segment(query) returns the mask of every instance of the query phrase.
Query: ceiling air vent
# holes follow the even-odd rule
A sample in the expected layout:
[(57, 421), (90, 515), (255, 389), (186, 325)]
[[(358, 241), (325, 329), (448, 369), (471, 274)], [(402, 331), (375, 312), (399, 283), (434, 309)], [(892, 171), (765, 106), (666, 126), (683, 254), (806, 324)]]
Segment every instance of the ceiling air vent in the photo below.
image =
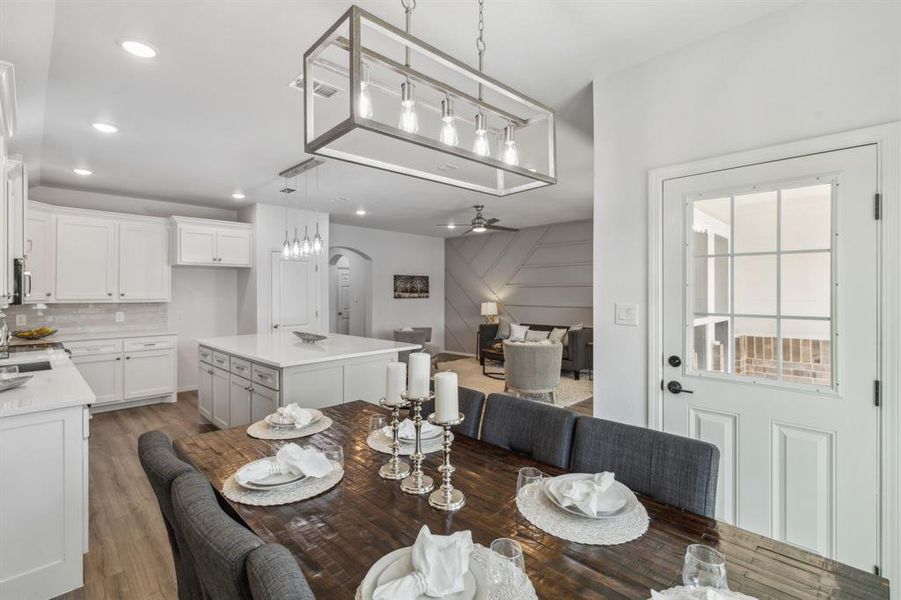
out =
[[(313, 82), (313, 95), (326, 99), (330, 99), (342, 90), (330, 84), (314, 79)], [(302, 91), (304, 88), (304, 78), (302, 74), (289, 84), (289, 87)]]

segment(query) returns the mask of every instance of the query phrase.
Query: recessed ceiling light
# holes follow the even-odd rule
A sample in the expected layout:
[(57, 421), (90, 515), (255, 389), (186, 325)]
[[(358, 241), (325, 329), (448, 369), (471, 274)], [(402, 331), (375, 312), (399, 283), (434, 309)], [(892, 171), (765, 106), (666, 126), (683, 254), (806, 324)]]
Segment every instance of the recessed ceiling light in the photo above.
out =
[(363, 216), (367, 214), (365, 209), (360, 208), (355, 211), (355, 214), (359, 216)]
[(87, 176), (92, 175), (92, 171), (88, 169), (84, 168), (73, 168), (73, 172), (78, 175), (83, 176)]
[(232, 194), (232, 198), (236, 200), (241, 200), (245, 198), (245, 194), (241, 192), (236, 192)]
[(448, 224), (447, 227), (449, 229), (455, 229), (456, 227), (456, 225), (454, 224)]
[(133, 40), (120, 40), (120, 46), (126, 51), (135, 56), (142, 58), (154, 58), (157, 54), (157, 50), (148, 44)]
[(118, 132), (119, 131), (118, 127), (108, 123), (96, 122), (91, 125), (96, 129), (101, 132), (109, 134)]

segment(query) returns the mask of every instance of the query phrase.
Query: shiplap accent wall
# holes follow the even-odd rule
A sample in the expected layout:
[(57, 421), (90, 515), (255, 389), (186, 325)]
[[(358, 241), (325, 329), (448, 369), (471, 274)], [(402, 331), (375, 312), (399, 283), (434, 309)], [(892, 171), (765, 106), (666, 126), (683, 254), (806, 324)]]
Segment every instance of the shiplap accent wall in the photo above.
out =
[(448, 351), (475, 353), (477, 329), (483, 318), (480, 314), (480, 302), (492, 300), (498, 301), (501, 315), (514, 322), (568, 325), (577, 323), (592, 324), (592, 220), (584, 220), (523, 229), (516, 233), (504, 232), (448, 238), (445, 245), (445, 346)]

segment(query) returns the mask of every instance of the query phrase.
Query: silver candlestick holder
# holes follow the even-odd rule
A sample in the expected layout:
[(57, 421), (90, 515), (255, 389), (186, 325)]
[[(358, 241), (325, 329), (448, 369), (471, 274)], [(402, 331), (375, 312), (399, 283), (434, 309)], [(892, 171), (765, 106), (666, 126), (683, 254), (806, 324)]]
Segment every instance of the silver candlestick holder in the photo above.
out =
[(411, 455), (412, 470), (410, 474), (401, 481), (401, 489), (404, 493), (419, 495), (431, 492), (434, 488), (434, 482), (432, 478), (424, 474), (422, 470), (422, 464), (424, 457), (421, 444), (421, 431), (423, 420), (421, 412), (423, 402), (433, 399), (435, 395), (430, 392), (427, 396), (418, 398), (410, 397), (407, 392), (402, 392), (401, 398), (408, 401), (412, 404), (412, 419), (415, 431), (415, 442), (414, 451)]
[(398, 480), (403, 479), (409, 475), (410, 471), (410, 467), (406, 462), (399, 458), (400, 443), (398, 438), (399, 420), (400, 409), (409, 407), (410, 403), (406, 400), (402, 400), (398, 403), (388, 403), (384, 397), (380, 401), (380, 405), (391, 410), (391, 422), (390, 424), (392, 432), (391, 459), (379, 469), (379, 477), (390, 480)]
[(451, 446), (453, 438), (451, 428), (462, 423), (466, 416), (460, 412), (457, 419), (449, 422), (439, 422), (434, 412), (428, 418), (428, 422), (444, 429), (442, 446), (443, 450), (443, 463), (437, 468), (442, 475), (442, 485), (429, 496), (429, 504), (434, 508), (446, 511), (457, 511), (465, 505), (466, 499), (462, 491), (454, 488), (452, 484), (452, 476), (455, 470), (450, 461)]

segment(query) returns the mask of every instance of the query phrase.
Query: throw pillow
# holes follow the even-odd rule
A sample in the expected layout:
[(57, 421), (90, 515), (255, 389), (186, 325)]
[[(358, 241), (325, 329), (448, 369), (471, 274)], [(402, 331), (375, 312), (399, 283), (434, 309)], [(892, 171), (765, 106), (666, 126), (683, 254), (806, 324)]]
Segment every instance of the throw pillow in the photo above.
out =
[(510, 324), (510, 334), (508, 340), (512, 342), (523, 342), (529, 329), (528, 325)]
[(571, 326), (568, 330), (564, 336), (562, 341), (563, 345), (568, 345), (569, 341), (569, 336), (570, 332), (577, 331), (583, 329), (583, 323), (579, 323)]
[(411, 327), (407, 326), (402, 328), (399, 330), (405, 332), (411, 332), (415, 330)]
[(562, 343), (563, 340), (568, 330), (565, 328), (554, 328), (549, 334), (548, 338), (551, 342), (556, 343)]
[(527, 330), (525, 336), (525, 342), (535, 342), (544, 340), (548, 339), (549, 334), (550, 332), (538, 330)]
[(511, 329), (511, 324), (507, 319), (501, 318), (499, 322), (495, 339), (500, 340), (508, 339), (510, 337)]

